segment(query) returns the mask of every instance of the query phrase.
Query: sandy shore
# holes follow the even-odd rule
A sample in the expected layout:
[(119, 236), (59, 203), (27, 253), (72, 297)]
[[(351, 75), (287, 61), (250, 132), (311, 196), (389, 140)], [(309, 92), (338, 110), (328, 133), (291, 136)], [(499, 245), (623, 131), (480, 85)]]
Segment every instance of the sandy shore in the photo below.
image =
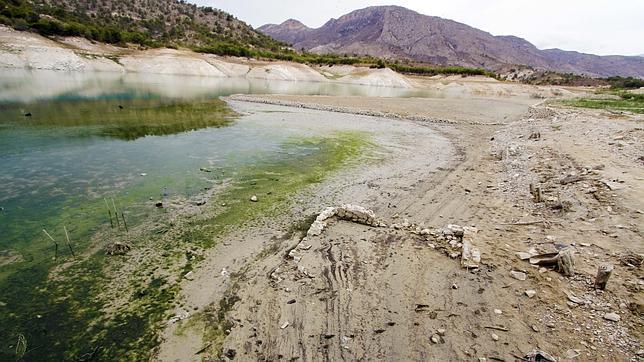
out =
[[(158, 360), (340, 360), (515, 360), (538, 348), (560, 360), (636, 360), (642, 356), (642, 275), (644, 187), (642, 116), (618, 115), (608, 112), (552, 108), (531, 97), (440, 99), (408, 99), (290, 96), (243, 96), (229, 101), (239, 110), (278, 110), (294, 116), (319, 119), (321, 128), (325, 122), (345, 122), (348, 127), (373, 130), (386, 151), (380, 161), (353, 167), (302, 196), (291, 212), (303, 214), (350, 202), (370, 208), (387, 227), (376, 228), (346, 221), (331, 221), (323, 234), (305, 239), (282, 232), (291, 215), (286, 215), (254, 229), (229, 236), (224, 247), (215, 249), (192, 281), (183, 286), (182, 296), (204, 316), (169, 326), (157, 355)], [(530, 264), (516, 255), (555, 252), (565, 249), (573, 253), (574, 276)], [(477, 269), (462, 268), (462, 242), (457, 226), (447, 230), (449, 224), (470, 227), (467, 238), (482, 255)], [(606, 291), (596, 291), (592, 285), (599, 264), (612, 263), (614, 271)], [(224, 319), (228, 328), (220, 339), (206, 333)], [(543, 199), (536, 203), (529, 184), (540, 187)], [(230, 273), (222, 277), (223, 267)]]

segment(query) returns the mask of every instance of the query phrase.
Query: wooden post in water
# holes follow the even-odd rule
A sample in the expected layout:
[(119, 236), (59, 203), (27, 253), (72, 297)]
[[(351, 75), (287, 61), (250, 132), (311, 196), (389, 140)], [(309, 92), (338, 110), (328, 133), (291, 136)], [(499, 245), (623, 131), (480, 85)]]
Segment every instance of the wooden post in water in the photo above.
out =
[(108, 213), (109, 218), (111, 227), (112, 228), (114, 227), (112, 218), (111, 211), (110, 209), (106, 198), (104, 198), (104, 199)]
[(48, 232), (44, 229), (43, 230), (43, 231), (46, 235), (50, 239), (54, 242), (55, 246), (55, 256), (54, 260), (57, 260), (58, 244)]
[(66, 226), (64, 226), (64, 229), (68, 245), (68, 246), (73, 257), (75, 258), (75, 254), (72, 247), (68, 234), (68, 230), (67, 232)]

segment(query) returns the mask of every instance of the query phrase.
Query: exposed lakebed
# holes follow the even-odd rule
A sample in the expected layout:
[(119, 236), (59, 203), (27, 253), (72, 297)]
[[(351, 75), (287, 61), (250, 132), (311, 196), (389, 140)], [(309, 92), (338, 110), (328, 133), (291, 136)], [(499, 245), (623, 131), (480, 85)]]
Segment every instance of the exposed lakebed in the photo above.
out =
[[(2, 82), (0, 114), (0, 261), (0, 324), (4, 325), (0, 337), (5, 342), (0, 352), (1, 359), (13, 359), (22, 353), (21, 335), (26, 342), (24, 360), (144, 358), (157, 343), (157, 330), (170, 316), (166, 313), (174, 301), (179, 282), (199, 261), (200, 251), (213, 246), (228, 227), (240, 225), (286, 205), (290, 197), (307, 186), (321, 182), (329, 173), (339, 169), (372, 147), (369, 133), (352, 129), (314, 126), (283, 109), (254, 109), (255, 117), (247, 117), (229, 108), (218, 96), (241, 92), (236, 88), (223, 90), (196, 78), (165, 77), (161, 82), (125, 77), (106, 81), (101, 74), (94, 78), (63, 73), (7, 73)], [(105, 247), (115, 241), (131, 244), (134, 251), (126, 257), (105, 256)], [(312, 84), (302, 84), (302, 93), (324, 94), (324, 90), (311, 90)], [(136, 267), (122, 261), (126, 258), (138, 260)], [(260, 203), (249, 202), (251, 195), (259, 195)], [(58, 249), (44, 230), (58, 243)], [(260, 92), (271, 91), (260, 85)], [(30, 88), (42, 81), (42, 87)]]

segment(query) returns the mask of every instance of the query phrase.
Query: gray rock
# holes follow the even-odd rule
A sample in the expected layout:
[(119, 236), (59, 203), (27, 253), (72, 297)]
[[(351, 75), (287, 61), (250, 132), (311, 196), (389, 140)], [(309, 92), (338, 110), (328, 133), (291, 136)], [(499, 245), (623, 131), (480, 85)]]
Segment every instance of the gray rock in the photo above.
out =
[(250, 201), (253, 202), (258, 202), (258, 197), (256, 195), (252, 195), (254, 196), (251, 196)]
[(522, 281), (524, 281), (528, 278), (527, 277), (526, 273), (517, 271), (511, 271), (510, 273), (512, 277), (516, 279)]
[(602, 317), (605, 319), (611, 321), (617, 322), (621, 320), (621, 316), (616, 313), (612, 312), (611, 313), (607, 313)]
[(525, 294), (528, 298), (532, 298), (538, 293), (534, 290), (527, 290), (526, 289)]

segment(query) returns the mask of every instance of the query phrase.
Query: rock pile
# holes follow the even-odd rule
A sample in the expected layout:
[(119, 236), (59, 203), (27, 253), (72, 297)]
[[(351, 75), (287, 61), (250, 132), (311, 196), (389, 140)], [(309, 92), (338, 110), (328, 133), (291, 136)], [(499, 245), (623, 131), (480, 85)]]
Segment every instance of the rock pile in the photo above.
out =
[(357, 205), (346, 204), (339, 207), (328, 207), (320, 213), (307, 232), (307, 236), (319, 236), (327, 226), (327, 220), (336, 217), (340, 220), (349, 221), (369, 226), (377, 227), (386, 226), (386, 225), (378, 222), (373, 211)]

